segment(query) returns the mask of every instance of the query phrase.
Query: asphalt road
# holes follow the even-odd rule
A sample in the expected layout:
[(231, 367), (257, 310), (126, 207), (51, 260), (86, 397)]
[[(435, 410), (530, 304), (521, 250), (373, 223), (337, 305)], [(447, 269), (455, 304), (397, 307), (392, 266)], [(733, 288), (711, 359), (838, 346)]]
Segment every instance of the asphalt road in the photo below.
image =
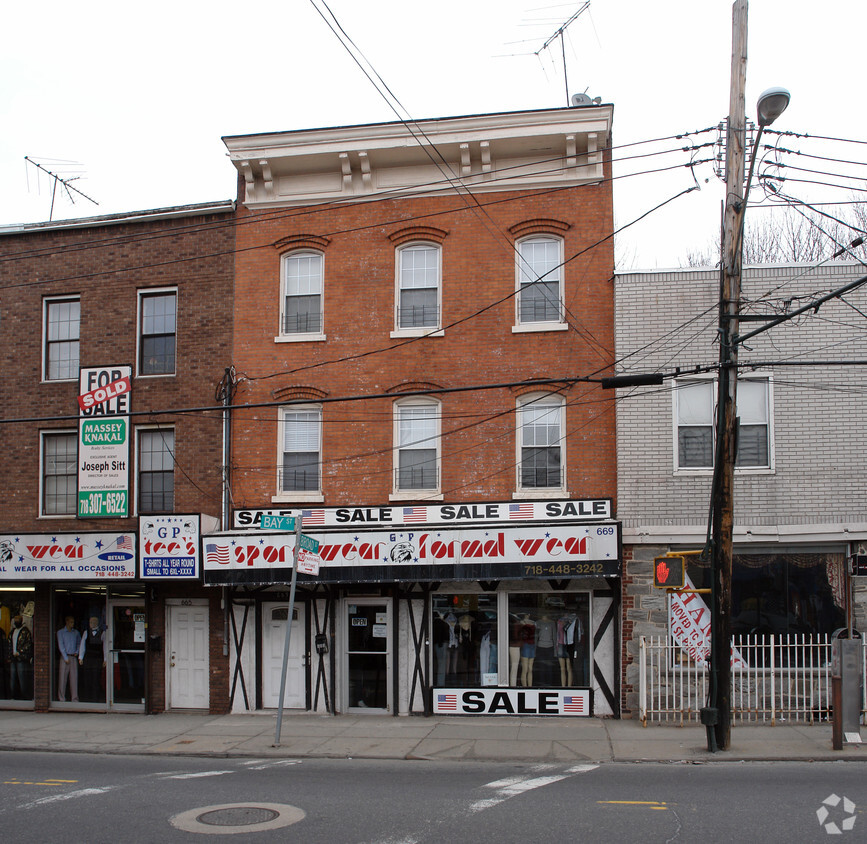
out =
[(283, 841), (310, 844), (414, 844), (448, 842), (727, 842), (731, 841), (792, 842), (865, 840), (867, 825), (867, 771), (861, 762), (814, 763), (612, 764), (599, 765), (396, 761), (177, 758), (16, 752), (0, 754), (0, 839), (4, 842), (111, 842), (182, 842), (216, 834), (235, 842)]

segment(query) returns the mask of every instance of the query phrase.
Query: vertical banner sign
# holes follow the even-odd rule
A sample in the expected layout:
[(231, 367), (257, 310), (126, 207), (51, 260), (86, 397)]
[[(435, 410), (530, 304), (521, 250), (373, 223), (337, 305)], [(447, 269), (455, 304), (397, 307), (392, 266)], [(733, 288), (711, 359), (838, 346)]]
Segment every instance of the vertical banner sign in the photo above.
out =
[(112, 366), (81, 369), (78, 401), (80, 412), (78, 452), (78, 518), (128, 517), (129, 513), (129, 420), (131, 389), (131, 366)]

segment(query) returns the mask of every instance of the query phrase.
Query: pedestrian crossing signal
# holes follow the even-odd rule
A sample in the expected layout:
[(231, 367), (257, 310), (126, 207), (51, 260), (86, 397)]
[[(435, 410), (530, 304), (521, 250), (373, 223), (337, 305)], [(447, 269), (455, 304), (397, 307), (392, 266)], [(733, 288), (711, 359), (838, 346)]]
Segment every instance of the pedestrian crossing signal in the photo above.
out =
[(682, 556), (665, 556), (655, 558), (653, 580), (654, 587), (661, 588), (680, 589), (684, 587), (685, 580), (684, 573), (686, 559)]

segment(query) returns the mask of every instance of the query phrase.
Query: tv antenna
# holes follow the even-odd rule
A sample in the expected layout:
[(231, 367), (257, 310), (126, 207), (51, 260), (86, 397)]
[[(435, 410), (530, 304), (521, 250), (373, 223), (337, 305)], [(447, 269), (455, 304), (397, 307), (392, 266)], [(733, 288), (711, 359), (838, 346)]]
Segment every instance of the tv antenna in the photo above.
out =
[(590, 7), (590, 0), (586, 0), (581, 7), (562, 24), (558, 28), (544, 43), (534, 54), (539, 57), (542, 52), (547, 49), (558, 39), (560, 43), (564, 77), (564, 83), (566, 91), (566, 95), (567, 107), (570, 103), (565, 52), (564, 34), (567, 28), (585, 11)]
[(75, 205), (75, 198), (74, 194), (98, 206), (98, 202), (85, 194), (70, 183), (80, 178), (80, 176), (73, 176), (68, 178), (64, 178), (57, 174), (49, 170), (41, 164), (28, 156), (25, 156), (25, 161), (35, 167), (39, 172), (44, 173), (52, 180), (51, 203), (49, 217), (49, 221), (53, 221), (53, 213), (58, 186), (65, 193), (72, 204)]

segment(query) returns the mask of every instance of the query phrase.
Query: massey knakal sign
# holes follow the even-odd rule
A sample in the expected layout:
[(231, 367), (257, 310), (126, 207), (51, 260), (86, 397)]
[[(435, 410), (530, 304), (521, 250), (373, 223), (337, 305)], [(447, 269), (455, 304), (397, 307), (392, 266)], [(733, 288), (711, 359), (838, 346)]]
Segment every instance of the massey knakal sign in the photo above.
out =
[(140, 570), (142, 578), (173, 579), (193, 579), (199, 576), (199, 532), (199, 515), (166, 515), (164, 516), (144, 516), (140, 518)]
[(101, 580), (134, 578), (136, 573), (136, 538), (133, 533), (109, 533), (48, 534), (42, 535), (0, 535), (0, 580)]
[[(702, 666), (707, 664), (711, 648), (711, 614), (701, 595), (694, 592), (672, 592), (670, 597), (669, 612), (669, 630), (671, 635), (687, 655), (697, 664)], [(732, 648), (732, 669), (744, 669), (748, 667), (746, 662), (736, 648)], [(695, 588), (689, 577), (685, 575), (684, 586), (685, 590), (691, 590)]]
[(591, 689), (559, 689), (555, 690), (529, 689), (510, 689), (488, 687), (484, 688), (457, 688), (453, 689), (437, 688), (433, 690), (433, 714), (523, 715), (591, 716), (592, 712)]
[(396, 525), (411, 526), (441, 524), (446, 525), (501, 522), (506, 523), (518, 523), (528, 521), (599, 521), (612, 519), (611, 498), (550, 501), (484, 502), (453, 504), (436, 504), (405, 506), (356, 506), (329, 508), (238, 509), (234, 511), (234, 529), (260, 528), (263, 516), (303, 517), (304, 528), (321, 527), (372, 527)]
[(131, 366), (111, 366), (80, 369), (79, 401), (78, 481), (78, 518), (128, 517), (129, 510), (129, 426)]
[[(392, 531), (316, 532), (314, 537), (319, 541), (320, 580), (355, 579), (427, 579), (454, 576), (567, 578), (589, 576), (610, 576), (619, 574), (619, 530), (616, 524), (594, 525), (533, 525)], [(210, 536), (203, 538), (205, 582), (282, 582), (291, 571), (294, 546), (293, 534), (249, 534)]]

